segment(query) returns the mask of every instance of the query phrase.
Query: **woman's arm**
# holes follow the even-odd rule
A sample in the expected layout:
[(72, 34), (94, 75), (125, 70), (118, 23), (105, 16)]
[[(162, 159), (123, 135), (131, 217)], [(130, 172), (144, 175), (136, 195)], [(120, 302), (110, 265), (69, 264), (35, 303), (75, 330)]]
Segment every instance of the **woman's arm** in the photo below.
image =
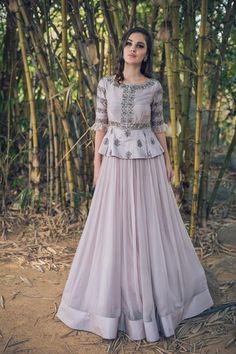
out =
[(155, 90), (151, 107), (151, 125), (154, 132), (156, 136), (164, 150), (164, 155), (168, 179), (170, 182), (173, 176), (173, 172), (172, 168), (168, 151), (165, 132), (167, 128), (167, 126), (164, 121), (163, 112), (163, 90), (161, 85), (158, 81), (158, 84)]
[(97, 130), (95, 134), (95, 140), (94, 157), (94, 165), (97, 162), (101, 162), (102, 160), (102, 155), (98, 153), (98, 151), (104, 136), (105, 136), (106, 132), (107, 131), (100, 129), (102, 130)]
[(166, 136), (165, 132), (155, 132), (155, 134), (160, 143), (164, 150), (164, 154), (165, 160), (170, 159), (169, 156), (167, 144), (166, 140)]
[(101, 129), (102, 130), (97, 130), (95, 134), (95, 141), (94, 158), (94, 170), (93, 183), (93, 187), (95, 187), (99, 173), (102, 161), (102, 155), (98, 153), (99, 148), (103, 138), (106, 133), (106, 131)]
[(167, 176), (168, 180), (171, 181), (174, 173), (173, 172), (173, 171), (169, 155), (168, 150), (166, 139), (165, 132), (156, 132), (155, 134), (160, 143), (164, 150), (164, 157), (166, 166)]

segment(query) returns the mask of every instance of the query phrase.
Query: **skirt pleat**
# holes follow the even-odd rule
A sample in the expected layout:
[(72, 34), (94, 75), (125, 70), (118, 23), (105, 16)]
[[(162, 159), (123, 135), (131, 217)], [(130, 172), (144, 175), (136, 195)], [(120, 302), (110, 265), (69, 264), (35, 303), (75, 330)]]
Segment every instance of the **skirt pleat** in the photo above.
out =
[(89, 331), (108, 339), (116, 338), (119, 330), (126, 332), (134, 340), (145, 339), (150, 342), (159, 340), (160, 336), (169, 336), (174, 335), (176, 327), (182, 320), (196, 315), (213, 305), (204, 270), (197, 256), (180, 214), (171, 185), (167, 179), (164, 156), (160, 155), (149, 159), (122, 159), (104, 156), (86, 223), (76, 251), (56, 316), (68, 326), (75, 329)]

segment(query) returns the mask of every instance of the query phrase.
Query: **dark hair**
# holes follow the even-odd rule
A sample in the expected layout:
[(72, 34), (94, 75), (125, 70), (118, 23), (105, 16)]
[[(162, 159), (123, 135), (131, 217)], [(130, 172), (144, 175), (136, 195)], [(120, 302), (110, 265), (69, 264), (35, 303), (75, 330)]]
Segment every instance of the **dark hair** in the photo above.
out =
[(152, 39), (151, 35), (145, 28), (139, 27), (135, 27), (131, 29), (130, 29), (126, 32), (124, 34), (122, 38), (121, 43), (119, 47), (116, 66), (115, 71), (115, 80), (119, 83), (124, 80), (124, 76), (123, 73), (124, 67), (123, 50), (129, 37), (132, 33), (141, 33), (144, 35), (147, 47), (147, 60), (142, 62), (140, 70), (143, 75), (149, 78), (153, 77), (152, 76)]

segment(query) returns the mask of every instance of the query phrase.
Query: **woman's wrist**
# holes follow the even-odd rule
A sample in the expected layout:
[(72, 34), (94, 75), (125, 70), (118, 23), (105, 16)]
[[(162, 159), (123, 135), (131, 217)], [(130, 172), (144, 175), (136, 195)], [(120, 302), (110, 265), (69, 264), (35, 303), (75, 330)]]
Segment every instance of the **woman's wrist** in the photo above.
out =
[(94, 157), (94, 161), (93, 159), (94, 164), (97, 163), (101, 163), (102, 159), (102, 157), (101, 156), (98, 156)]
[(164, 153), (164, 158), (166, 162), (170, 162), (170, 159), (168, 151), (169, 150), (165, 150)]

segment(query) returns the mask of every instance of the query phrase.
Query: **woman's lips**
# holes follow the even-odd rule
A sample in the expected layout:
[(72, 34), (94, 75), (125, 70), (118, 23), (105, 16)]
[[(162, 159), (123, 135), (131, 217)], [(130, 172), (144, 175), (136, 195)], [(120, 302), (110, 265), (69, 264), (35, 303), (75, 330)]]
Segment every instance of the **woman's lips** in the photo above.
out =
[(130, 54), (127, 56), (134, 58), (137, 56), (135, 55)]

